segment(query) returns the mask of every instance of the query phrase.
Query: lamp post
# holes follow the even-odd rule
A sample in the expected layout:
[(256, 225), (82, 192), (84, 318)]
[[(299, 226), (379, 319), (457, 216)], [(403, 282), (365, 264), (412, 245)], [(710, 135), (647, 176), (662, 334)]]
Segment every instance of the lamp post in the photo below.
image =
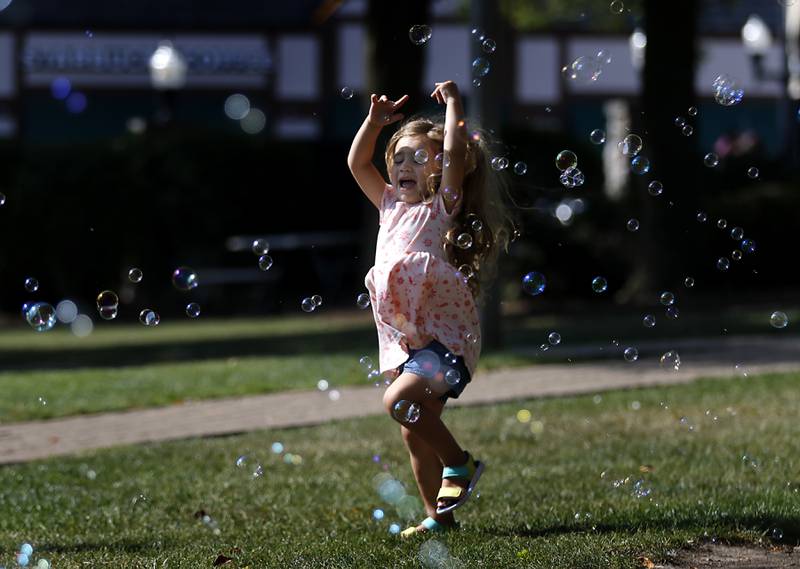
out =
[(647, 37), (643, 29), (636, 27), (629, 38), (629, 45), (631, 56), (631, 62), (633, 67), (637, 72), (641, 72), (644, 67), (645, 61), (645, 54), (647, 42)]
[(148, 64), (151, 82), (154, 89), (160, 93), (160, 107), (156, 115), (156, 122), (164, 124), (171, 120), (174, 108), (175, 93), (185, 85), (187, 73), (187, 64), (181, 53), (175, 49), (170, 41), (161, 41), (149, 60)]
[(779, 83), (781, 87), (781, 105), (779, 122), (783, 125), (785, 161), (787, 167), (792, 168), (796, 161), (797, 131), (795, 116), (795, 109), (791, 103), (789, 90), (792, 76), (789, 65), (789, 59), (795, 50), (790, 49), (789, 40), (797, 41), (797, 26), (793, 24), (789, 16), (789, 8), (785, 7), (782, 12), (785, 31), (783, 41), (785, 46), (780, 69), (775, 70), (767, 69), (764, 63), (765, 56), (773, 44), (773, 37), (768, 25), (758, 16), (753, 14), (749, 16), (741, 31), (741, 36), (744, 48), (750, 59), (755, 78), (759, 81), (774, 81)]

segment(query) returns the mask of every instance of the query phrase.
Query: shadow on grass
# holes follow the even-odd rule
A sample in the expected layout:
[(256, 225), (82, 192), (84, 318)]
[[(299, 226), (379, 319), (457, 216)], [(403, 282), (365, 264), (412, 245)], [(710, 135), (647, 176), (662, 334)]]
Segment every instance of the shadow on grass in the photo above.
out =
[(312, 357), (336, 353), (357, 351), (376, 347), (375, 330), (369, 326), (362, 329), (342, 330), (330, 333), (321, 332), (293, 335), (254, 337), (172, 342), (161, 344), (107, 346), (89, 350), (72, 348), (41, 350), (0, 350), (0, 369), (5, 371), (14, 370), (58, 369), (131, 366), (206, 360), (233, 357), (293, 355)]
[[(704, 531), (711, 520), (687, 519), (676, 521), (668, 519), (648, 519), (629, 524), (621, 523), (558, 525), (541, 528), (534, 528), (527, 526), (520, 526), (509, 528), (486, 528), (486, 533), (499, 537), (523, 537), (536, 538), (578, 533), (607, 533), (630, 532), (634, 530), (653, 529), (666, 531), (673, 530), (693, 530)], [(747, 529), (759, 531), (774, 543), (795, 544), (800, 540), (800, 517), (793, 516), (785, 517), (753, 516), (745, 516), (731, 519), (723, 524), (716, 521), (714, 527), (735, 530)], [(782, 534), (772, 534), (777, 528)]]

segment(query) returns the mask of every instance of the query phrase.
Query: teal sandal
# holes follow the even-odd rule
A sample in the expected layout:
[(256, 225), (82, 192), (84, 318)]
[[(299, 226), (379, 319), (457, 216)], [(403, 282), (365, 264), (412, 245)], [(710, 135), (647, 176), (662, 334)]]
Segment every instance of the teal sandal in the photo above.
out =
[(444, 466), (442, 477), (444, 479), (452, 479), (457, 478), (470, 480), (466, 488), (458, 487), (442, 487), (437, 496), (437, 502), (442, 499), (455, 499), (456, 501), (448, 505), (441, 508), (437, 507), (436, 514), (443, 514), (452, 511), (461, 506), (468, 500), (484, 470), (485, 466), (482, 462), (474, 460), (470, 454), (466, 451), (467, 459), (463, 465), (455, 467)]
[(419, 529), (415, 526), (410, 527), (402, 531), (399, 536), (404, 539), (409, 538), (419, 534), (419, 535), (431, 533), (444, 533), (459, 528), (457, 523), (451, 526), (441, 524), (431, 517), (427, 517), (422, 521), (420, 525), (424, 526), (425, 530), (424, 531)]

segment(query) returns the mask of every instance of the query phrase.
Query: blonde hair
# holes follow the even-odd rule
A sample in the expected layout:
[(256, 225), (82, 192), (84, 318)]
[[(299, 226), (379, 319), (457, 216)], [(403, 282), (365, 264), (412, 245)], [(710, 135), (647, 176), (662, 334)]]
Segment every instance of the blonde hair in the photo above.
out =
[[(474, 298), (480, 302), (484, 301), (486, 289), (496, 275), (497, 258), (501, 250), (506, 251), (516, 225), (502, 197), (507, 191), (507, 183), (504, 177), (492, 168), (489, 161), (489, 146), (490, 140), (484, 131), (470, 124), (466, 155), (463, 188), (456, 188), (461, 194), (460, 208), (444, 238), (443, 246), (446, 260), (463, 274), (472, 292)], [(412, 117), (404, 122), (388, 141), (385, 154), (386, 169), (391, 172), (395, 148), (399, 140), (405, 136), (427, 136), (442, 152), (444, 137), (444, 122), (422, 117)], [(441, 169), (437, 168), (428, 178), (422, 193), (422, 201), (429, 204), (440, 189)], [(469, 238), (461, 237), (465, 233)]]

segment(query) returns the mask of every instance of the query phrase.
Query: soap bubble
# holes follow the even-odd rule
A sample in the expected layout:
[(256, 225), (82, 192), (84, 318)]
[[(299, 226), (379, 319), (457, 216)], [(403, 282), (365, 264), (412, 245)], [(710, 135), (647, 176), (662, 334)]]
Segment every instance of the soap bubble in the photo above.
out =
[(739, 227), (735, 227), (731, 229), (730, 235), (733, 240), (739, 241), (743, 240), (744, 232), (743, 228)]
[(366, 370), (370, 370), (373, 369), (374, 365), (372, 359), (368, 356), (362, 356), (359, 360), (360, 365)]
[(252, 242), (251, 246), (251, 250), (255, 256), (261, 256), (267, 254), (269, 250), (269, 244), (267, 240), (262, 238), (257, 238)]
[(618, 148), (623, 155), (632, 157), (637, 155), (641, 150), (643, 146), (642, 138), (635, 134), (628, 134), (623, 140), (618, 143)]
[(691, 136), (693, 133), (693, 128), (691, 125), (685, 124), (687, 125), (684, 125), (681, 131), (684, 136)]
[(751, 254), (755, 253), (756, 249), (756, 244), (753, 240), (749, 239), (743, 239), (741, 243), (741, 248), (743, 252), (747, 254)]
[(226, 115), (229, 118), (233, 120), (241, 120), (250, 112), (250, 101), (244, 94), (232, 94), (226, 98), (224, 105), (224, 111)]
[(740, 103), (744, 94), (743, 90), (739, 88), (736, 80), (724, 74), (717, 77), (712, 84), (714, 92), (714, 97), (717, 103), (724, 106), (731, 106)]
[(370, 298), (369, 294), (365, 293), (360, 293), (357, 298), (357, 306), (361, 309), (367, 309), (370, 305)]
[(633, 173), (639, 175), (643, 175), (650, 171), (650, 162), (648, 158), (644, 156), (637, 156), (632, 159), (630, 167)]
[(263, 130), (266, 124), (266, 116), (262, 110), (255, 108), (251, 108), (245, 117), (240, 122), (240, 126), (245, 133), (253, 135), (257, 134)]
[(677, 116), (674, 120), (674, 122), (675, 126), (679, 127), (683, 127), (686, 123), (686, 119), (685, 118), (681, 116)]
[(141, 269), (137, 268), (131, 268), (128, 273), (128, 277), (129, 281), (133, 283), (140, 283), (143, 277), (143, 273)]
[(675, 301), (675, 294), (669, 291), (664, 291), (660, 296), (660, 300), (661, 304), (665, 306), (669, 306), (673, 305)]
[(27, 322), (36, 332), (42, 332), (51, 330), (57, 322), (56, 311), (54, 307), (48, 303), (44, 302), (37, 302), (27, 307), (24, 313)]
[(589, 138), (591, 142), (596, 145), (599, 145), (604, 143), (606, 139), (606, 135), (604, 130), (600, 129), (595, 129), (591, 131)]
[(393, 408), (392, 413), (393, 417), (398, 421), (402, 423), (415, 423), (419, 420), (421, 412), (420, 405), (416, 403), (405, 400), (401, 400), (396, 402)]
[(704, 163), (707, 167), (712, 168), (717, 166), (719, 162), (719, 158), (717, 154), (713, 153), (707, 153), (704, 158)]
[(698, 222), (703, 223), (707, 221), (707, 214), (704, 212), (700, 211), (696, 214), (696, 218)]
[(481, 46), (483, 51), (488, 54), (494, 53), (496, 49), (496, 43), (492, 38), (487, 38), (482, 42)]
[(321, 295), (313, 295), (311, 298), (315, 305), (317, 307), (321, 306), (323, 302)]
[(140, 322), (146, 326), (157, 326), (160, 322), (160, 316), (154, 311), (150, 309), (144, 309), (139, 313), (139, 318)]
[(273, 258), (269, 255), (261, 255), (258, 260), (258, 265), (260, 270), (265, 271), (269, 270), (273, 264)]
[(686, 277), (684, 281), (684, 284), (686, 288), (691, 288), (694, 286), (695, 282), (694, 278), (690, 277)]
[(720, 229), (725, 229), (727, 226), (727, 220), (723, 219), (719, 219), (716, 224), (719, 230)]
[(673, 305), (666, 308), (665, 312), (668, 318), (673, 319), (673, 320), (678, 318), (679, 316), (679, 311), (678, 307)]
[(102, 319), (109, 320), (116, 318), (118, 313), (119, 299), (116, 293), (109, 290), (105, 290), (98, 294), (96, 301), (97, 309)]
[(557, 332), (551, 332), (548, 336), (548, 342), (552, 345), (559, 345), (561, 341), (561, 335)]
[(787, 315), (781, 311), (774, 311), (770, 316), (770, 325), (777, 329), (781, 329), (785, 328), (788, 324), (789, 320)]
[(78, 317), (78, 309), (76, 304), (70, 300), (63, 300), (56, 305), (56, 315), (59, 321), (66, 324), (72, 323)]
[(738, 261), (742, 259), (742, 252), (739, 250), (733, 250), (731, 254), (731, 258), (736, 261)]
[(562, 74), (566, 79), (582, 83), (590, 83), (596, 81), (602, 72), (602, 62), (595, 57), (587, 56), (580, 56), (571, 63), (562, 68)]
[(618, 14), (622, 14), (624, 10), (624, 2), (621, 0), (613, 0), (610, 4), (609, 8), (612, 13)]
[(485, 38), (486, 37), (485, 33), (482, 29), (478, 28), (473, 28), (471, 31), (472, 38), (479, 42), (482, 42)]
[(688, 111), (687, 111), (690, 116), (696, 116), (698, 111), (697, 107), (693, 106), (691, 107), (689, 107)]
[(534, 271), (525, 275), (522, 280), (522, 289), (528, 294), (535, 297), (545, 291), (546, 285), (546, 279), (544, 275), (538, 272)]
[(325, 379), (320, 379), (317, 383), (317, 389), (320, 391), (325, 391), (327, 390), (329, 386), (329, 382)]
[(750, 167), (747, 171), (747, 176), (752, 179), (756, 179), (759, 177), (760, 173), (758, 168), (754, 167)]
[(557, 167), (560, 171), (564, 171), (570, 168), (573, 168), (577, 166), (577, 157), (573, 151), (567, 150), (562, 150), (557, 154), (555, 162)]
[(567, 188), (574, 188), (583, 185), (585, 178), (581, 170), (575, 167), (571, 167), (563, 171), (559, 178), (561, 184)]
[(491, 161), (491, 165), (494, 170), (499, 171), (503, 170), (507, 168), (509, 163), (508, 159), (504, 157), (494, 157)]
[(6, 202), (6, 195), (2, 193), (0, 193), (0, 206), (3, 206)]
[(636, 232), (640, 228), (640, 224), (638, 220), (634, 218), (630, 219), (629, 219), (626, 225), (628, 231), (632, 232)]
[(592, 289), (595, 293), (602, 293), (606, 291), (608, 287), (607, 280), (601, 276), (597, 276), (593, 278), (591, 285)]
[(385, 515), (384, 511), (382, 509), (376, 508), (378, 509), (373, 510), (372, 514), (373, 520), (374, 518), (377, 522), (383, 519)]
[(638, 350), (633, 347), (626, 347), (623, 353), (624, 359), (629, 362), (633, 362), (638, 360), (639, 354)]
[(341, 89), (340, 93), (343, 99), (347, 100), (351, 99), (354, 95), (354, 93), (353, 89), (347, 86), (346, 86)]
[(656, 321), (655, 316), (654, 316), (650, 314), (646, 314), (643, 318), (643, 325), (648, 328), (652, 328), (656, 325)]
[(29, 561), (29, 555), (28, 555), (24, 553), (19, 553), (16, 557), (16, 562), (19, 566), (24, 567), (28, 565)]
[(172, 274), (172, 281), (175, 288), (181, 291), (189, 291), (197, 287), (199, 283), (197, 273), (192, 269), (186, 266), (182, 266), (175, 269)]
[(663, 185), (659, 180), (654, 180), (649, 183), (648, 188), (648, 193), (653, 196), (660, 196), (663, 192)]
[(444, 378), (446, 383), (451, 386), (457, 385), (461, 379), (461, 375), (459, 371), (455, 369), (449, 369), (445, 374)]
[(474, 219), (471, 224), (472, 231), (479, 232), (483, 230), (483, 224), (481, 220), (479, 219)]
[(32, 277), (27, 277), (24, 282), (24, 287), (27, 292), (36, 292), (39, 287), (39, 283), (37, 279)]
[(427, 151), (421, 148), (416, 150), (413, 157), (415, 162), (418, 164), (424, 164), (428, 162), (429, 157)]
[(472, 85), (477, 88), (481, 86), (482, 85), (482, 81), (478, 78), (473, 78), (472, 81)]
[(472, 63), (472, 71), (474, 76), (479, 77), (485, 77), (489, 73), (490, 69), (490, 64), (488, 60), (482, 57), (477, 57)]
[(720, 257), (717, 261), (716, 265), (717, 267), (720, 271), (726, 271), (729, 269), (730, 265), (730, 260), (726, 257)]
[(409, 30), (409, 37), (412, 43), (416, 45), (423, 45), (430, 39), (432, 35), (432, 31), (430, 26), (426, 25), (413, 25)]
[(316, 305), (312, 299), (308, 297), (302, 299), (301, 304), (301, 309), (305, 312), (309, 312), (315, 311)]
[(193, 302), (186, 305), (186, 313), (188, 317), (194, 318), (198, 317), (201, 312), (200, 304)]
[(517, 162), (516, 162), (513, 169), (514, 173), (518, 175), (522, 175), (526, 174), (527, 170), (527, 165), (525, 162), (519, 161)]
[(676, 371), (678, 371), (680, 367), (681, 361), (680, 357), (677, 351), (671, 350), (662, 355), (660, 358), (660, 364), (662, 368), (671, 368)]
[(456, 241), (457, 246), (462, 249), (466, 249), (470, 248), (473, 244), (473, 240), (472, 236), (467, 233), (462, 233), (457, 236)]

